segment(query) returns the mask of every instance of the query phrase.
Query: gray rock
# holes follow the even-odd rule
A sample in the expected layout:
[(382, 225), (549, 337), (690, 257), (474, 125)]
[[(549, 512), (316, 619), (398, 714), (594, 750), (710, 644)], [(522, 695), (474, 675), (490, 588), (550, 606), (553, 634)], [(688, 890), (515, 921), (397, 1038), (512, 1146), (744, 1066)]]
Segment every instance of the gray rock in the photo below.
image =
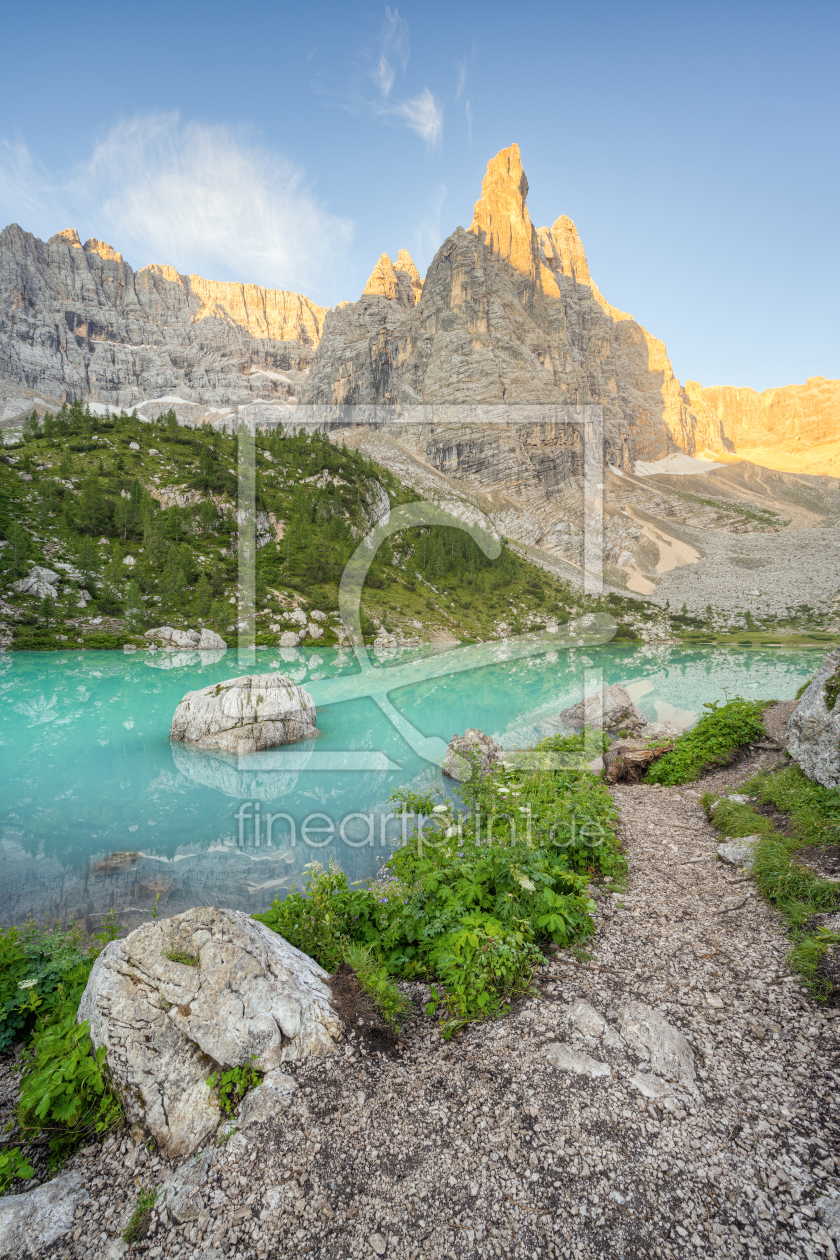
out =
[(593, 1007), (583, 999), (576, 999), (566, 1016), (572, 1029), (580, 1035), (591, 1040), (601, 1040), (604, 1046), (614, 1049), (625, 1048), (622, 1039), (601, 1014)]
[(183, 630), (167, 626), (161, 626), (145, 632), (144, 638), (160, 641), (163, 645), (186, 649), (193, 649), (199, 646), (201, 636), (198, 631), (190, 630)]
[(49, 569), (35, 565), (27, 576), (12, 585), (12, 589), (21, 594), (27, 594), (42, 598), (46, 595), (53, 599), (57, 598), (56, 584), (59, 580), (59, 574)]
[(298, 1089), (297, 1082), (290, 1076), (277, 1069), (266, 1074), (261, 1084), (247, 1093), (240, 1105), (237, 1114), (237, 1122), (240, 1127), (273, 1119), (288, 1107)]
[(595, 1079), (612, 1075), (609, 1065), (596, 1059), (585, 1053), (575, 1050), (566, 1043), (556, 1042), (545, 1046), (545, 1057), (553, 1067), (580, 1075), (585, 1075)]
[(619, 1030), (630, 1048), (641, 1058), (649, 1060), (653, 1073), (693, 1088), (695, 1079), (694, 1056), (690, 1046), (684, 1035), (667, 1022), (657, 1011), (641, 1002), (633, 1001), (624, 1006), (619, 1013)]
[(717, 858), (727, 864), (741, 869), (748, 873), (753, 871), (755, 863), (755, 849), (761, 838), (760, 832), (745, 837), (729, 838), (718, 844), (716, 851)]
[(211, 650), (226, 651), (228, 646), (224, 639), (217, 633), (207, 628), (203, 628), (200, 633), (197, 647), (202, 651)]
[(87, 1178), (83, 1172), (75, 1171), (57, 1177), (43, 1185), (24, 1193), (0, 1197), (0, 1256), (14, 1256), (24, 1243), (29, 1250), (35, 1252), (50, 1245), (66, 1234), (73, 1226), (75, 1209), (88, 1197)]
[(647, 720), (635, 706), (624, 688), (618, 683), (605, 688), (603, 692), (594, 693), (571, 708), (563, 711), (558, 716), (565, 725), (608, 730), (639, 730), (647, 727)]
[[(206, 1084), (210, 1071), (254, 1062), (268, 1072), (287, 1061), (332, 1053), (344, 1029), (333, 1008), (326, 973), (313, 961), (269, 929), (239, 911), (198, 908), (166, 920), (143, 924), (124, 940), (111, 942), (96, 961), (79, 1007), (78, 1021), (88, 1020), (95, 1047), (106, 1046), (106, 1059), (115, 1087), (123, 1101), (129, 1122), (139, 1122), (171, 1159), (193, 1152), (215, 1131), (222, 1118), (217, 1096)], [(170, 955), (198, 958), (198, 966), (171, 959)]]
[(371, 1248), (375, 1254), (380, 1257), (386, 1255), (387, 1245), (386, 1239), (380, 1233), (374, 1233), (370, 1235), (369, 1241)]
[(315, 706), (310, 694), (284, 675), (274, 674), (247, 675), (227, 680), (187, 694), (177, 707), (170, 730), (170, 739), (187, 743), (202, 749), (216, 749), (243, 754), (309, 739), (317, 735)]
[(828, 789), (840, 785), (840, 649), (829, 655), (807, 688), (787, 724), (787, 750), (806, 775)]
[(504, 756), (504, 749), (489, 736), (477, 728), (468, 728), (462, 736), (454, 736), (449, 742), (442, 766), (443, 773), (449, 777), (462, 781), (469, 779), (475, 764), (480, 774), (485, 776)]
[(174, 1172), (167, 1183), (161, 1206), (165, 1208), (176, 1224), (182, 1224), (195, 1219), (205, 1210), (205, 1204), (200, 1191), (206, 1179), (213, 1157), (213, 1151), (206, 1153), (197, 1159), (190, 1159)]
[(830, 1237), (835, 1244), (840, 1244), (840, 1197), (832, 1198), (824, 1196), (814, 1202), (813, 1206), (819, 1219), (822, 1223)]
[(680, 1104), (672, 1085), (655, 1075), (639, 1071), (628, 1078), (631, 1084), (635, 1086), (644, 1097), (654, 1101), (664, 1109), (671, 1112), (677, 1110)]
[(283, 631), (279, 638), (279, 646), (284, 647), (297, 647), (300, 641), (300, 637), (298, 633), (293, 631)]

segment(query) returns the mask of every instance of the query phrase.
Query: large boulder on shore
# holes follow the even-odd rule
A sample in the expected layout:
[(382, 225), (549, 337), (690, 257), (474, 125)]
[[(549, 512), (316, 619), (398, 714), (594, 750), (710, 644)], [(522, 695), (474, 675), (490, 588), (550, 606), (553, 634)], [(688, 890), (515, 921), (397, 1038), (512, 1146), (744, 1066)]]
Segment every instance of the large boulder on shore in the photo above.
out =
[(462, 736), (455, 736), (450, 740), (442, 765), (443, 774), (463, 782), (469, 779), (475, 765), (482, 776), (488, 774), (504, 755), (504, 748), (478, 728), (468, 728)]
[(827, 788), (832, 788), (840, 785), (840, 649), (829, 655), (805, 691), (798, 705), (788, 720), (786, 736), (787, 751), (808, 777)]
[(183, 630), (167, 626), (160, 626), (145, 632), (144, 638), (159, 641), (163, 647), (206, 651), (210, 650), (221, 651), (227, 651), (227, 644), (223, 638), (215, 632), (207, 628), (202, 628), (200, 632), (196, 630)]
[(630, 731), (638, 730), (647, 726), (647, 720), (634, 704), (626, 690), (619, 684), (615, 684), (585, 698), (573, 707), (563, 711), (558, 715), (561, 722), (570, 727), (587, 727), (606, 731), (624, 729)]
[(150, 922), (105, 947), (94, 965), (78, 1011), (78, 1023), (88, 1020), (94, 1047), (106, 1047), (106, 1063), (130, 1122), (138, 1122), (171, 1159), (195, 1151), (217, 1128), (223, 1118), (216, 1092), (206, 1085), (210, 1072), (253, 1063), (267, 1073), (275, 1072), (281, 1063), (334, 1052), (344, 1028), (333, 1006), (328, 975), (315, 962), (271, 930), (239, 911), (197, 908), (167, 920)]
[(170, 738), (205, 749), (218, 749), (243, 754), (310, 739), (318, 735), (314, 702), (308, 692), (282, 674), (247, 675), (213, 684), (201, 690), (188, 693), (178, 705), (171, 725)]

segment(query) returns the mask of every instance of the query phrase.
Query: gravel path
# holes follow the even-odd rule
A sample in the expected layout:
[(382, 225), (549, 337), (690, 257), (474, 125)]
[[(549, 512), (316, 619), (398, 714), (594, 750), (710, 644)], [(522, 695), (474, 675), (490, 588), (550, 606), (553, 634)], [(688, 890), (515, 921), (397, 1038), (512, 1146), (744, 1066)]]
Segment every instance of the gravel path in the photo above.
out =
[[(565, 953), (535, 977), (543, 996), (526, 1000), (505, 1020), (475, 1027), (447, 1046), (422, 1014), (411, 1027), (405, 1048), (391, 1057), (368, 1051), (355, 1038), (341, 1058), (307, 1063), (294, 1072), (300, 1090), (290, 1108), (271, 1122), (246, 1128), (213, 1153), (193, 1216), (176, 1226), (153, 1216), (153, 1230), (136, 1251), (154, 1258), (351, 1257), (593, 1257), (712, 1256), (834, 1257), (835, 1218), (819, 1204), (840, 1193), (837, 1171), (837, 1014), (806, 999), (784, 965), (787, 943), (777, 917), (744, 878), (715, 862), (716, 834), (708, 827), (695, 790), (619, 786), (614, 789), (630, 871), (627, 894), (601, 898), (590, 963)], [(88, 1171), (90, 1202), (78, 1209), (75, 1230), (46, 1254), (81, 1260), (114, 1260), (127, 1252), (117, 1237), (140, 1184), (161, 1184), (169, 1171), (128, 1138), (75, 1160)], [(645, 1097), (658, 1066), (631, 1050), (630, 1002), (652, 1008), (687, 1039), (688, 1073), (680, 1082), (660, 1083), (658, 1100)]]

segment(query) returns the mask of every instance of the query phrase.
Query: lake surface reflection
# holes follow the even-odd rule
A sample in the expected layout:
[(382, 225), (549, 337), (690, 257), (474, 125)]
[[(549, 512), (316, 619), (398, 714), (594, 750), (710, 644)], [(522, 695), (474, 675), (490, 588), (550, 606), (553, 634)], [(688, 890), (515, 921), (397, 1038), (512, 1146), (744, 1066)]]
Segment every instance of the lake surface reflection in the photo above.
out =
[[(815, 670), (820, 654), (807, 650), (608, 646), (558, 650), (548, 641), (518, 655), (502, 644), (391, 653), (363, 678), (352, 654), (336, 649), (294, 649), (236, 653), (17, 653), (0, 656), (0, 848), (2, 855), (0, 922), (7, 925), (35, 918), (80, 919), (90, 931), (111, 908), (128, 927), (142, 921), (159, 897), (159, 914), (170, 915), (203, 903), (257, 912), (304, 880), (308, 862), (336, 859), (352, 881), (372, 877), (400, 839), (401, 824), (386, 801), (394, 789), (409, 785), (453, 792), (435, 764), (451, 736), (473, 726), (492, 734), (508, 748), (527, 746), (558, 727), (552, 717), (604, 682), (622, 682), (648, 718), (692, 724), (705, 702), (731, 695), (788, 699)], [(168, 741), (171, 716), (184, 693), (245, 672), (282, 671), (312, 692), (318, 711), (319, 739), (242, 758), (198, 752)]]

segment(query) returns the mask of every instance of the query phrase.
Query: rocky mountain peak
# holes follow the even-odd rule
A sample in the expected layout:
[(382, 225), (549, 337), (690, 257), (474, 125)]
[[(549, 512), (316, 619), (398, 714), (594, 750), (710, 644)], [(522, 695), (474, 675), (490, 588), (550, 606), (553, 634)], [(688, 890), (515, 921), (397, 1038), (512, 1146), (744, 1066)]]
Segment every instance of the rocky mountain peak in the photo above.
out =
[(109, 244), (96, 238), (91, 238), (84, 243), (83, 248), (86, 253), (96, 253), (103, 259), (112, 260), (118, 262), (124, 261), (122, 255), (118, 252)]
[(590, 283), (590, 275), (584, 249), (574, 222), (564, 214), (556, 220), (550, 229), (545, 227), (538, 229), (538, 240), (547, 266), (554, 272), (558, 271), (576, 283)]
[(407, 249), (400, 249), (396, 268), (387, 253), (383, 253), (374, 268), (362, 294), (363, 297), (383, 297), (390, 300), (397, 300), (403, 309), (408, 309), (414, 306), (419, 299), (422, 289), (422, 282), (417, 269)]
[(473, 219), (469, 230), (494, 253), (508, 261), (518, 271), (532, 278), (536, 275), (535, 258), (537, 241), (526, 204), (528, 182), (523, 169), (518, 145), (514, 144), (500, 152), (489, 161), (482, 185), (482, 196), (475, 205)]
[(74, 247), (82, 248), (81, 242), (76, 228), (68, 228), (53, 235), (47, 242), (48, 245), (63, 243), (68, 244)]
[(392, 261), (387, 253), (383, 253), (374, 268), (363, 291), (362, 296), (379, 296), (392, 299), (397, 298), (399, 289), (397, 277)]

